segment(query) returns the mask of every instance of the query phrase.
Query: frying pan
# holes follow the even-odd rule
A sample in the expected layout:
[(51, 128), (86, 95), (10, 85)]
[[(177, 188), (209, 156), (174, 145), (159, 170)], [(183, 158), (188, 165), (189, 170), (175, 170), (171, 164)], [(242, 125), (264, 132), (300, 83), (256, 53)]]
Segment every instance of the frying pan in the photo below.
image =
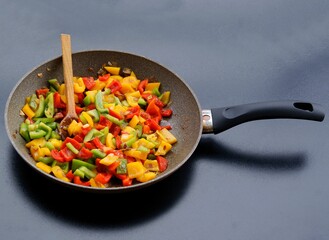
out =
[(59, 183), (76, 189), (94, 192), (119, 192), (133, 190), (148, 186), (166, 178), (182, 166), (189, 158), (196, 148), (201, 137), (202, 133), (219, 133), (237, 125), (250, 121), (265, 119), (286, 118), (301, 119), (317, 121), (322, 121), (325, 115), (322, 111), (319, 105), (307, 102), (297, 101), (280, 101), (256, 103), (208, 110), (202, 110), (195, 95), (188, 85), (178, 76), (163, 66), (155, 62), (144, 57), (128, 53), (104, 50), (77, 52), (72, 55), (73, 65), (73, 74), (76, 76), (86, 76), (95, 75), (101, 66), (109, 61), (117, 62), (119, 66), (130, 68), (135, 72), (139, 79), (155, 76), (161, 83), (162, 91), (171, 91), (171, 107), (174, 113), (172, 117), (168, 120), (172, 128), (172, 133), (177, 137), (178, 141), (167, 156), (169, 163), (168, 169), (149, 182), (135, 184), (127, 187), (115, 186), (108, 188), (92, 188), (65, 182), (60, 180), (49, 174), (44, 173), (35, 166), (35, 162), (29, 154), (28, 150), (25, 146), (25, 142), (19, 134), (19, 127), (24, 118), (19, 117), (20, 110), (24, 104), (25, 98), (35, 92), (36, 89), (46, 86), (48, 79), (56, 78), (60, 81), (63, 81), (63, 77), (62, 60), (61, 56), (47, 62), (35, 68), (24, 76), (16, 85), (10, 94), (6, 104), (5, 115), (5, 123), (8, 136), (12, 144), (20, 156), (26, 161), (28, 165), (41, 174)]

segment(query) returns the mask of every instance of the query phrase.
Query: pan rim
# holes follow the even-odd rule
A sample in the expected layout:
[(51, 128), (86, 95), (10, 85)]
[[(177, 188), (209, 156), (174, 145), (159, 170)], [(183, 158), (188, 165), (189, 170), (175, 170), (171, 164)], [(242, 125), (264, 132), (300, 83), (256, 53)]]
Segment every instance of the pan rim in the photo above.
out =
[(179, 79), (190, 92), (194, 99), (198, 110), (200, 124), (197, 138), (190, 151), (176, 166), (169, 171), (165, 171), (162, 175), (158, 176), (154, 179), (147, 182), (134, 184), (130, 186), (123, 186), (104, 188), (97, 188), (82, 186), (72, 183), (63, 181), (51, 175), (44, 172), (39, 169), (30, 161), (29, 161), (17, 146), (14, 140), (13, 133), (10, 132), (9, 125), (8, 112), (10, 103), (15, 92), (22, 82), (31, 74), (37, 69), (49, 63), (60, 59), (63, 55), (59, 55), (53, 58), (46, 60), (34, 67), (22, 76), (14, 86), (11, 91), (6, 102), (4, 118), (7, 135), (14, 149), (27, 164), (42, 175), (62, 185), (82, 191), (102, 193), (108, 193), (123, 192), (135, 190), (143, 188), (154, 184), (166, 178), (175, 172), (185, 164), (191, 157), (198, 145), (200, 141), (202, 134), (202, 110), (199, 103), (198, 99), (194, 92), (188, 84), (179, 75), (163, 65), (142, 55), (137, 54), (129, 52), (112, 50), (108, 49), (90, 49), (82, 51), (72, 52), (72, 56), (80, 54), (85, 54), (99, 52), (105, 52), (103, 53), (112, 52), (110, 53), (129, 55), (135, 57), (142, 58), (150, 63), (155, 64), (165, 69)]

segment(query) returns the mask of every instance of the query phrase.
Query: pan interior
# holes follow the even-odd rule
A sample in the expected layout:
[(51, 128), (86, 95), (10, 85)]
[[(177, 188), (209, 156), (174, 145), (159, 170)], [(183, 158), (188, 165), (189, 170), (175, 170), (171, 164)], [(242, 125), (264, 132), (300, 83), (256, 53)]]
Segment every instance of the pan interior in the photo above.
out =
[[(171, 101), (170, 106), (174, 113), (168, 121), (172, 128), (172, 133), (177, 137), (178, 141), (173, 147), (171, 152), (167, 155), (169, 163), (168, 169), (154, 180), (146, 183), (133, 185), (131, 188), (136, 188), (145, 186), (160, 180), (174, 172), (177, 169), (188, 159), (195, 149), (198, 143), (202, 133), (201, 114), (201, 109), (195, 96), (191, 90), (183, 80), (169, 70), (157, 63), (146, 58), (127, 53), (102, 50), (100, 51), (86, 51), (72, 54), (74, 76), (95, 76), (99, 68), (105, 63), (109, 61), (117, 62), (119, 66), (131, 68), (136, 74), (139, 79), (141, 79), (153, 76), (161, 83), (161, 91), (171, 91)], [(9, 138), (15, 148), (22, 158), (31, 166), (43, 174), (57, 181), (53, 176), (44, 173), (35, 167), (35, 162), (25, 147), (25, 142), (19, 134), (19, 127), (23, 119), (19, 114), (27, 96), (31, 95), (37, 89), (46, 86), (49, 79), (56, 78), (63, 83), (63, 78), (62, 59), (60, 57), (49, 61), (34, 69), (20, 80), (12, 91), (6, 104), (5, 117), (6, 127)], [(116, 189), (121, 191), (121, 188)]]

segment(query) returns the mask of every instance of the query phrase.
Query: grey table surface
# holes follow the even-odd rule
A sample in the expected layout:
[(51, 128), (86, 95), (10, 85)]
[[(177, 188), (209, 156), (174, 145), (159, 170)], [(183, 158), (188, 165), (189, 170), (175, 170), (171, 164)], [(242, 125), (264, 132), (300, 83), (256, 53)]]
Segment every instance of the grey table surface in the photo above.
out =
[[(220, 239), (244, 240), (283, 239), (291, 240), (329, 239), (329, 126), (327, 118), (322, 123), (298, 120), (268, 120), (246, 123), (218, 135), (204, 135), (196, 151), (185, 165), (171, 176), (158, 184), (133, 193), (113, 195), (96, 195), (77, 192), (58, 186), (36, 173), (18, 156), (6, 135), (4, 118), (1, 118), (0, 203), (0, 227), (1, 239)], [(202, 108), (208, 108), (263, 101), (293, 99), (320, 103), (326, 113), (329, 109), (329, 1), (284, 0), (268, 1), (218, 0), (188, 1), (178, 0), (162, 1), (46, 0), (40, 1), (0, 0), (0, 43), (1, 113), (5, 111), (5, 103), (13, 86), (31, 69), (44, 62), (61, 54), (59, 35), (63, 33), (71, 33), (73, 52), (91, 49), (108, 49), (133, 53), (151, 58), (175, 72), (191, 86), (197, 96)]]

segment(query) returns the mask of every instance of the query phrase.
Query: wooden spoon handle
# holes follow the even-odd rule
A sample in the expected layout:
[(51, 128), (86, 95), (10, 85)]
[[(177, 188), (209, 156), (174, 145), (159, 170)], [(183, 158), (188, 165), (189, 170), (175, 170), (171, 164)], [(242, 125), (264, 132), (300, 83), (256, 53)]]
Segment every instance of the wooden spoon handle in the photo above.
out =
[(63, 69), (65, 86), (66, 90), (67, 106), (67, 114), (72, 116), (76, 115), (75, 108), (74, 92), (73, 77), (72, 62), (71, 41), (70, 35), (66, 34), (61, 34), (62, 50)]

